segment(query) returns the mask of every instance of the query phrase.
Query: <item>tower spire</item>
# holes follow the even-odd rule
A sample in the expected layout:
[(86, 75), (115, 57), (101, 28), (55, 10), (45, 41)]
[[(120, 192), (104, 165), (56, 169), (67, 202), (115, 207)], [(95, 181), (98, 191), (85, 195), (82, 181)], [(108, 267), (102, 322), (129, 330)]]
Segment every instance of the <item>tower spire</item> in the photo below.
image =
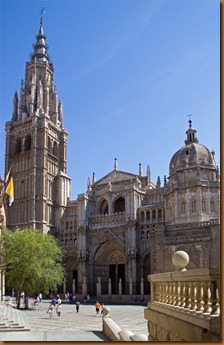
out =
[(38, 60), (45, 61), (49, 62), (50, 58), (48, 54), (47, 53), (48, 47), (46, 43), (46, 36), (44, 35), (43, 28), (43, 17), (45, 13), (44, 8), (42, 8), (40, 12), (40, 25), (39, 32), (36, 36), (36, 43), (33, 44), (33, 49), (34, 49), (33, 53), (31, 53), (30, 57), (32, 61), (36, 59)]

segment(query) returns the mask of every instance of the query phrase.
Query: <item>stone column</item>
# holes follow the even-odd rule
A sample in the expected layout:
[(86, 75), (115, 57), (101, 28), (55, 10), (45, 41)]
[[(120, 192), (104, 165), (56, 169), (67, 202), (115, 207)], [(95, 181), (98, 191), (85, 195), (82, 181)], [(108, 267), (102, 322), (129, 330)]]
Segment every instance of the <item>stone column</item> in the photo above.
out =
[(120, 277), (119, 282), (119, 296), (122, 296), (122, 281)]
[(76, 294), (75, 283), (75, 279), (73, 279), (72, 289), (73, 293), (74, 296)]
[(82, 289), (82, 293), (85, 297), (87, 294), (87, 288), (86, 277), (83, 278)]
[(109, 278), (108, 287), (108, 295), (111, 296), (112, 294), (112, 287), (111, 278)]
[(102, 292), (101, 294), (101, 277), (98, 277), (97, 288), (97, 296), (101, 296)]
[(144, 299), (144, 281), (142, 276), (141, 281), (140, 287), (141, 295), (141, 299)]
[(133, 295), (133, 291), (132, 278), (130, 278), (129, 285), (129, 295), (132, 296)]

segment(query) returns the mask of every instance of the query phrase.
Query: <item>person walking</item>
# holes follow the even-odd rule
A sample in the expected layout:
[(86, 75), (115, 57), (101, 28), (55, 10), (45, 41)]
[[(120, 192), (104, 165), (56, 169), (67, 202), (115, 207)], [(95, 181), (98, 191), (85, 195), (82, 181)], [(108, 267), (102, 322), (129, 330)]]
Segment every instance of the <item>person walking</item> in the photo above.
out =
[(78, 314), (79, 312), (80, 302), (78, 300), (76, 303), (76, 310)]
[(57, 302), (54, 296), (52, 299), (52, 304), (55, 308), (56, 305), (56, 301)]
[(52, 303), (50, 303), (48, 310), (49, 318), (52, 319), (53, 315), (54, 307)]
[(97, 300), (95, 305), (96, 311), (96, 316), (99, 316), (100, 314), (100, 304)]
[(61, 305), (62, 302), (59, 294), (57, 295), (57, 299), (56, 303), (57, 305)]
[(57, 304), (56, 311), (58, 318), (62, 317), (61, 316), (61, 304)]

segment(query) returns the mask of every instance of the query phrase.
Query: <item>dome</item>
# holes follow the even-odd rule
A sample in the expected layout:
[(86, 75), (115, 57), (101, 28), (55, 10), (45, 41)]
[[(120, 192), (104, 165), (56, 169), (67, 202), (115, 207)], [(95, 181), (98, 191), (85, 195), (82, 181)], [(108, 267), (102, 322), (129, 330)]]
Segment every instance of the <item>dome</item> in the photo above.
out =
[(175, 153), (171, 159), (169, 168), (169, 172), (170, 176), (174, 171), (181, 169), (192, 167), (198, 166), (198, 165), (207, 167), (212, 168), (216, 168), (214, 157), (214, 152), (211, 152), (205, 145), (199, 144), (197, 139), (195, 135), (196, 130), (191, 127), (191, 121), (189, 121), (190, 125), (186, 133), (187, 135), (187, 139), (184, 146)]

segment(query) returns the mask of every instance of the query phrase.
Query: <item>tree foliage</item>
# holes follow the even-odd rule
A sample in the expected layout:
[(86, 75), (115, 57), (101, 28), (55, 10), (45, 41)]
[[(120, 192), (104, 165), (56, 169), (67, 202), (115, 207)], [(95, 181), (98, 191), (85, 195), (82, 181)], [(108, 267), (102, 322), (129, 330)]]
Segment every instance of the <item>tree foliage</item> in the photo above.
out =
[(49, 289), (54, 289), (63, 282), (64, 274), (64, 269), (62, 265), (62, 249), (57, 244), (56, 240), (52, 235), (44, 234), (39, 230), (27, 229), (22, 230), (18, 228), (14, 231), (7, 230), (2, 231), (0, 238), (1, 251), (3, 255), (6, 268), (6, 283), (7, 287), (15, 289), (17, 298), (17, 304), (19, 308), (20, 295), (23, 290), (27, 294), (33, 294), (34, 292), (45, 291), (49, 291)]

